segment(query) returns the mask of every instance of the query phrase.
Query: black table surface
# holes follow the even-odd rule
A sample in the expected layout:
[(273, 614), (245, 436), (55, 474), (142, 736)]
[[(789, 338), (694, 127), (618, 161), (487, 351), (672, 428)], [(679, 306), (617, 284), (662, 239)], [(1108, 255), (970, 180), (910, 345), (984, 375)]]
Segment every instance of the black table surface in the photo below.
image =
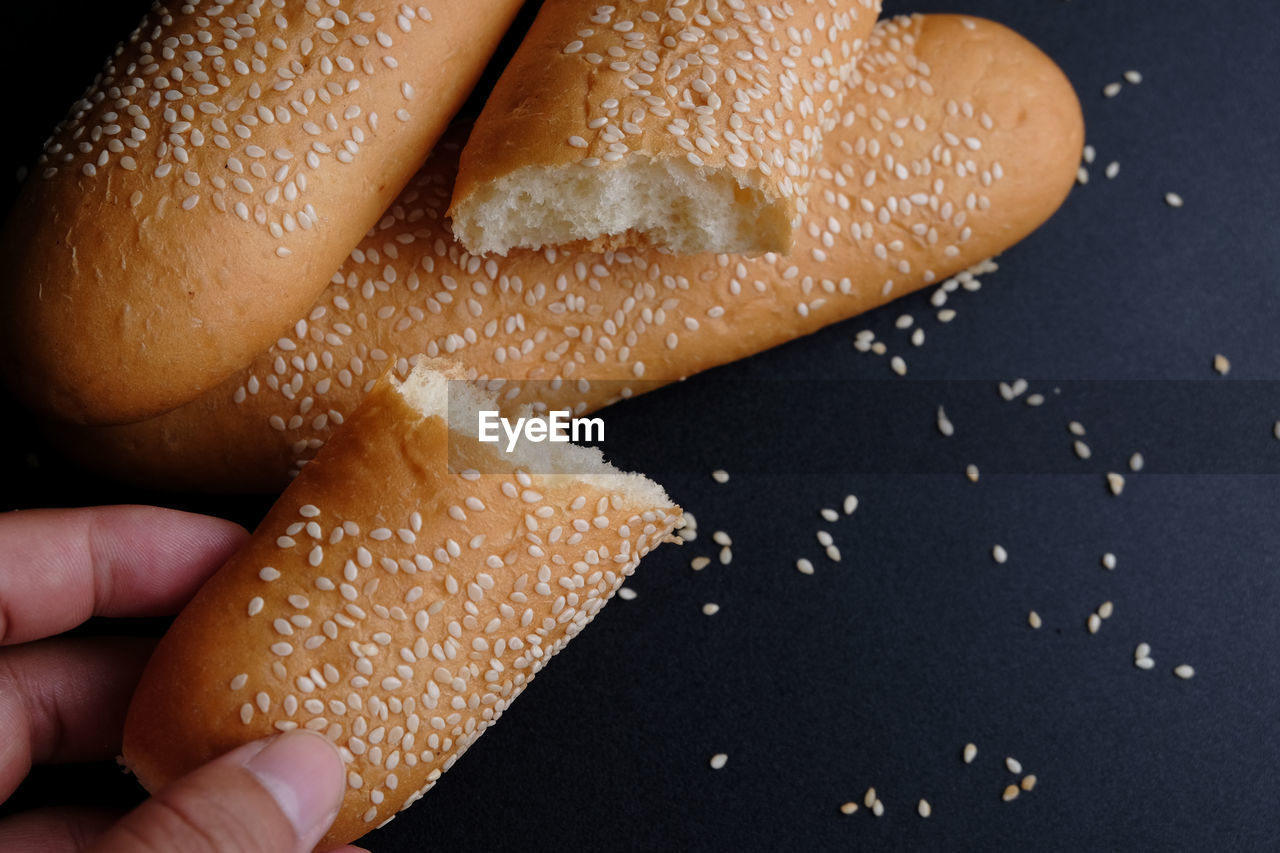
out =
[[(982, 288), (947, 294), (954, 321), (941, 323), (929, 289), (777, 349), (607, 410), (606, 454), (620, 466), (650, 473), (699, 521), (696, 541), (655, 551), (627, 584), (638, 596), (614, 602), (423, 801), (363, 842), (375, 851), (610, 850), (1280, 850), (1280, 669), (1268, 650), (1280, 647), (1280, 383), (1280, 287), (1279, 10), (1263, 0), (1213, 6), (1190, 0), (941, 0), (891, 3), (885, 12), (966, 12), (1006, 23), (1045, 49), (1075, 83), (1096, 157), (1057, 215), (978, 278)], [(68, 67), (22, 78), (30, 90), (6, 93), (5, 163), (24, 163), (146, 3), (53, 4), (7, 9), (2, 62), (12, 66), (54, 21), (68, 29), (41, 47), (65, 53)], [(143, 501), (220, 514), (252, 526), (270, 498), (151, 494), (97, 480), (59, 460), (30, 431), (18, 431), (0, 457), (0, 508)], [(51, 803), (130, 805), (143, 792), (106, 763), (38, 768), (0, 813)], [(1033, 790), (1004, 803), (1008, 755), (1039, 781)], [(884, 816), (838, 811), (874, 785)], [(886, 355), (858, 352), (852, 342), (866, 328), (887, 345)], [(714, 530), (733, 537), (733, 562), (720, 565)], [(1108, 600), (1115, 613), (1092, 635), (1085, 620)], [(1084, 425), (1089, 460), (1074, 453), (1070, 421)], [(860, 498), (856, 513), (823, 520), (850, 493)], [(829, 530), (843, 557), (829, 561), (815, 535)], [(1021, 378), (1028, 390), (1006, 402), (997, 385)], [(1154, 669), (1134, 666), (1134, 647), (1149, 642)], [(956, 427), (948, 438), (935, 426), (939, 404)], [(147, 630), (155, 625), (129, 622), (88, 631)], [(1106, 473), (1125, 475), (1123, 493), (1112, 495)], [(893, 354), (907, 361), (905, 378), (889, 370)], [(1215, 354), (1231, 360), (1227, 376), (1214, 370)], [(979, 749), (971, 765), (960, 758), (968, 741)]]

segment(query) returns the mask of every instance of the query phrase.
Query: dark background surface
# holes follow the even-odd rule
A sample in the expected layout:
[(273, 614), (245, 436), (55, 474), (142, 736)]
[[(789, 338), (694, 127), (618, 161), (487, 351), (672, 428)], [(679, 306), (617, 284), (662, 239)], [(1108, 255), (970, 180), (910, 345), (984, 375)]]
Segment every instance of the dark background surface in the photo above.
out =
[[(886, 12), (961, 11), (1002, 21), (1041, 46), (1075, 82), (1097, 159), (1057, 216), (1002, 257), (979, 291), (951, 294), (954, 322), (939, 324), (927, 290), (789, 345), (606, 411), (608, 453), (619, 465), (651, 473), (699, 520), (697, 541), (656, 551), (629, 584), (639, 597), (613, 603), (422, 802), (364, 842), (375, 851), (610, 850), (1280, 850), (1280, 665), (1280, 445), (1271, 432), (1280, 415), (1280, 229), (1280, 110), (1274, 105), (1280, 13), (1271, 3), (1113, 0), (886, 3)], [(13, 70), (30, 44), (65, 57), (67, 66), (24, 72), (5, 91), (4, 168), (25, 162), (146, 3), (81, 3), (6, 8), (2, 62)], [(56, 460), (6, 400), (17, 435), (0, 456), (0, 508), (144, 501), (225, 515), (252, 526), (268, 499), (148, 494), (98, 481)], [(0, 812), (49, 803), (132, 804), (142, 791), (107, 764), (39, 769)], [(1008, 754), (1039, 778), (1035, 790), (1004, 804)], [(1047, 400), (1039, 408), (1001, 399), (996, 383), (1022, 377)], [(716, 556), (715, 529), (733, 536), (733, 564), (690, 571), (693, 556)], [(872, 785), (886, 805), (884, 817), (838, 812)], [(887, 342), (889, 356), (858, 353), (850, 344), (863, 327)], [(857, 494), (858, 512), (829, 525), (817, 512)], [(1082, 421), (1093, 458), (1077, 459), (1066, 426)], [(1101, 89), (1131, 68), (1145, 77), (1108, 100)], [(927, 332), (920, 348), (893, 321), (905, 311)], [(1116, 613), (1092, 636), (1084, 621), (1106, 599)], [(936, 406), (945, 403), (957, 434), (944, 439), (934, 427)], [(844, 557), (829, 563), (814, 537), (830, 530)], [(1149, 641), (1156, 668), (1134, 668), (1133, 648)], [(1105, 471), (1128, 475), (1122, 496), (1107, 492)], [(1232, 360), (1228, 378), (1211, 369), (1216, 352)], [(908, 360), (906, 379), (888, 370), (893, 353)], [(1126, 468), (1135, 450), (1148, 462), (1138, 475)], [(969, 767), (959, 757), (969, 740), (980, 750)], [(1197, 669), (1190, 682), (1171, 674), (1183, 662)], [(794, 570), (800, 556), (815, 562), (813, 577)], [(998, 542), (1011, 554), (1003, 566), (989, 556)], [(930, 820), (915, 815), (921, 796), (934, 806)], [(1108, 550), (1119, 558), (1113, 573), (1098, 562)], [(730, 756), (722, 771), (707, 767), (716, 752)], [(1039, 632), (1026, 625), (1032, 608), (1045, 619)], [(1169, 190), (1186, 199), (1180, 210), (1164, 204)], [(983, 471), (976, 485), (962, 473), (971, 462)], [(733, 475), (723, 486), (708, 475), (715, 467)], [(1102, 174), (1113, 159), (1122, 167), (1113, 181)]]

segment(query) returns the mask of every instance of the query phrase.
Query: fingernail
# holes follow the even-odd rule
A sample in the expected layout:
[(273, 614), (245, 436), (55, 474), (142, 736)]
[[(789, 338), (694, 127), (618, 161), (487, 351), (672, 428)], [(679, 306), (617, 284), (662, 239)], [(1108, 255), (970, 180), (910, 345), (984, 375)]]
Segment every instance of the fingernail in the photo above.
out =
[(264, 786), (293, 825), (299, 838), (309, 838), (326, 829), (339, 808), (343, 791), (341, 760), (332, 744), (318, 734), (300, 730), (286, 733), (272, 741), (244, 765)]

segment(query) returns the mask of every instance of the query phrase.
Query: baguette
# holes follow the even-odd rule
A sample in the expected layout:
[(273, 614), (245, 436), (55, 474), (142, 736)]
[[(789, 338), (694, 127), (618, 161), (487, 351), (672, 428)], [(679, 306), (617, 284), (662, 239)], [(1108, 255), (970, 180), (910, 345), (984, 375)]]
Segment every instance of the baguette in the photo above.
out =
[(816, 170), (810, 210), (792, 257), (678, 256), (652, 252), (593, 254), (520, 250), (503, 259), (473, 257), (452, 241), (443, 215), (456, 145), (446, 143), (338, 273), (324, 297), (269, 351), (219, 388), (180, 410), (138, 425), (65, 434), (59, 440), (68, 452), (113, 476), (164, 488), (277, 491), (355, 407), (372, 377), (390, 365), (403, 376), (411, 353), (446, 354), (478, 377), (506, 380), (523, 401), (585, 411), (785, 342), (947, 277), (1007, 248), (1051, 216), (1073, 185), (1084, 133), (1079, 105), (1070, 84), (1047, 56), (1001, 25), (952, 15), (889, 19), (878, 25), (856, 70), (849, 102)]
[(629, 0), (601, 7), (595, 0), (548, 0), (491, 94), (463, 152), (451, 210), (454, 234), (470, 252), (506, 254), (510, 249), (579, 243), (594, 250), (664, 246), (678, 252), (788, 253), (792, 245), (823, 138), (834, 126), (848, 79), (879, 12), (880, 0), (797, 0), (788, 4), (723, 4), (715, 0), (660, 4)]
[(5, 280), (0, 288), (0, 354), (5, 378), (27, 405), (57, 417), (81, 423), (120, 423), (146, 418), (191, 400), (249, 362), (316, 301), (331, 274), (421, 165), (451, 117), (466, 99), (519, 7), (519, 0), (487, 0), (480, 11), (468, 0), (419, 3), (231, 0), (155, 7), (119, 48), (46, 144), (0, 235)]
[(427, 790), (503, 712), (550, 659), (595, 616), (649, 550), (670, 537), (682, 514), (659, 486), (639, 475), (617, 472), (593, 449), (561, 444), (522, 445), (511, 458), (476, 440), (476, 411), (496, 404), (422, 363), (403, 384), (391, 379), (378, 383), (324, 451), (281, 496), (248, 543), (206, 584), (176, 620), (149, 662), (127, 712), (123, 751), (125, 763), (151, 791), (239, 744), (300, 726), (322, 733), (337, 744), (347, 767), (349, 784), (341, 810), (320, 849), (347, 843), (385, 822)]

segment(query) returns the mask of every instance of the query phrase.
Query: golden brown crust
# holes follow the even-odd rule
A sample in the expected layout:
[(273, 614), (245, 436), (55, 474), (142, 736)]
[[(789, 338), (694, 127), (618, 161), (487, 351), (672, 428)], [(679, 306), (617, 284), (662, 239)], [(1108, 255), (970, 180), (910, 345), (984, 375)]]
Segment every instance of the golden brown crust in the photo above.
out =
[[(822, 136), (837, 116), (842, 88), (880, 11), (880, 0), (799, 0), (786, 4), (743, 4), (732, 10), (722, 3), (653, 4), (628, 0), (604, 6), (594, 0), (548, 0), (490, 95), (463, 152), (451, 210), (455, 234), (470, 251), (505, 253), (512, 245), (538, 249), (542, 242), (525, 240), (497, 245), (475, 221), (476, 208), (487, 201), (495, 182), (529, 168), (564, 170), (580, 165), (597, 172), (624, 167), (633, 159), (691, 165), (700, 176), (720, 175), (759, 193), (754, 218), (761, 221), (751, 246), (699, 245), (706, 249), (750, 252), (789, 251), (797, 215), (803, 213), (812, 167), (822, 148)], [(639, 248), (666, 243), (656, 239), (632, 240), (635, 231), (580, 235), (581, 239), (609, 238), (597, 248)], [(570, 207), (572, 199), (548, 199), (547, 206)]]
[[(428, 788), (507, 707), (552, 656), (588, 623), (649, 550), (669, 536), (681, 513), (649, 482), (639, 488), (595, 475), (553, 477), (520, 471), (436, 416), (422, 417), (386, 380), (378, 385), (321, 454), (279, 499), (246, 546), (201, 589), (159, 644), (134, 695), (124, 730), (124, 759), (152, 791), (241, 743), (301, 725), (321, 732), (337, 743), (349, 770), (346, 800), (321, 849), (351, 841), (384, 822)], [(461, 447), (482, 463), (484, 473), (449, 470)]]
[(480, 15), (471, 1), (291, 3), (284, 11), (243, 0), (187, 12), (154, 8), (51, 137), (12, 211), (0, 247), (7, 279), (0, 293), (5, 378), (27, 403), (41, 411), (79, 423), (119, 423), (152, 416), (194, 398), (249, 362), (317, 298), (327, 278), (410, 178), (472, 88), (520, 4), (517, 0), (489, 0)]
[(634, 393), (761, 351), (947, 277), (1011, 246), (1050, 216), (1072, 187), (1084, 135), (1079, 106), (1069, 82), (1047, 57), (1021, 37), (998, 25), (947, 15), (881, 22), (873, 37), (839, 128), (829, 135), (825, 158), (817, 167), (811, 209), (791, 258), (681, 257), (656, 252), (604, 255), (521, 251), (505, 259), (472, 257), (451, 241), (442, 215), (449, 187), (449, 145), (441, 150), (338, 273), (334, 283), (294, 332), (230, 381), (187, 407), (143, 424), (68, 436), (69, 450), (94, 448), (89, 462), (122, 477), (181, 489), (274, 489), (330, 435), (336, 419), (353, 410), (373, 372), (413, 352), (448, 355), (477, 374), (518, 382), (565, 379), (558, 393), (545, 382), (528, 390), (549, 402), (597, 408), (610, 402), (625, 384)]

